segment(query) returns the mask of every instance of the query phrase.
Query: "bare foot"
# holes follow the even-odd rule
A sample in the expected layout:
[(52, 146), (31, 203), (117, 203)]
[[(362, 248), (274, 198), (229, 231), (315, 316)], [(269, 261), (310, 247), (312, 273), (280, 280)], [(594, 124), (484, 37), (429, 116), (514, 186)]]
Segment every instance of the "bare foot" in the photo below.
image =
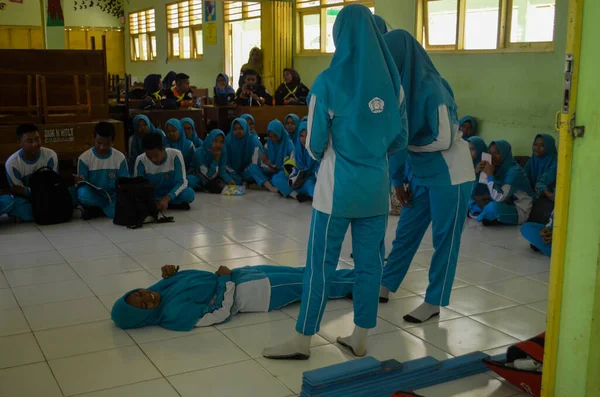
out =
[(270, 192), (277, 193), (280, 191), (275, 187), (268, 181), (264, 183), (264, 187), (266, 187)]

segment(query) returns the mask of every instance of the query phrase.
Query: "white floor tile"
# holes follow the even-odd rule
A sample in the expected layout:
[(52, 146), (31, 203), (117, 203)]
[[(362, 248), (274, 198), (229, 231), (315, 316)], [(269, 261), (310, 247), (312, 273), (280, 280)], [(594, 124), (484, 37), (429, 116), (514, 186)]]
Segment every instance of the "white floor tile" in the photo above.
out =
[(272, 360), (264, 358), (259, 358), (256, 361), (282, 382), (295, 393), (301, 393), (302, 375), (304, 372), (336, 364), (350, 360), (352, 358), (345, 354), (336, 346), (331, 344), (317, 347), (311, 349), (311, 356), (309, 360), (300, 361), (286, 360)]
[(0, 337), (3, 336), (18, 334), (31, 331), (26, 319), (21, 309), (19, 307), (14, 309), (4, 310), (0, 310)]
[(478, 261), (457, 264), (456, 277), (459, 279), (471, 284), (478, 285), (493, 282), (510, 278), (517, 277), (518, 275), (498, 267), (497, 267)]
[(29, 365), (22, 366), (0, 370), (0, 395), (14, 397), (62, 397), (63, 395), (47, 363), (43, 362)]
[(211, 261), (210, 264), (217, 269), (221, 266), (225, 266), (231, 269), (247, 266), (266, 265), (278, 265), (275, 262), (263, 256), (254, 256), (254, 257), (234, 259), (230, 260), (220, 261)]
[[(331, 343), (336, 343), (337, 337), (341, 336), (344, 337), (350, 335), (355, 327), (354, 322), (354, 312), (352, 308), (330, 311), (323, 314), (321, 324), (320, 330), (318, 334)], [(369, 335), (374, 335), (391, 332), (398, 330), (399, 328), (388, 322), (378, 317), (376, 328), (369, 330)]]
[[(254, 361), (245, 361), (238, 363), (230, 364), (222, 366), (169, 377), (169, 380), (183, 397), (197, 397), (201, 390), (204, 395), (214, 397), (225, 397), (247, 395), (251, 394), (256, 396), (267, 397), (284, 397), (290, 394), (290, 390)], [(223, 382), (223, 379), (231, 379), (235, 381)]]
[(549, 282), (550, 272), (541, 272), (543, 273), (532, 274), (527, 277), (529, 278), (545, 284), (549, 284)]
[(127, 255), (114, 244), (107, 244), (105, 245), (100, 245), (85, 247), (72, 248), (64, 249), (60, 249), (59, 252), (68, 262), (79, 262), (87, 260), (124, 256)]
[(40, 331), (34, 333), (45, 355), (48, 360), (66, 357), (127, 346), (135, 344), (125, 331), (116, 327), (111, 320), (95, 322)]
[(187, 213), (190, 218), (198, 222), (205, 224), (224, 220), (237, 219), (241, 218), (242, 216), (236, 214), (226, 209), (212, 206), (213, 207), (206, 207), (194, 210)]
[(289, 319), (291, 317), (280, 310), (269, 312), (243, 313), (239, 313), (232, 317), (230, 321), (214, 326), (221, 331), (234, 328), (239, 328), (246, 329), (247, 326), (269, 322)]
[(232, 244), (232, 241), (226, 237), (220, 234), (216, 233), (205, 233), (203, 234), (179, 235), (170, 238), (173, 242), (186, 249), (206, 247), (211, 247), (228, 244)]
[(182, 250), (176, 243), (165, 237), (159, 238), (141, 241), (127, 242), (117, 243), (117, 246), (130, 256), (159, 253), (161, 252), (177, 250)]
[[(415, 256), (414, 255), (413, 262), (429, 268), (431, 261), (434, 251), (433, 249), (428, 249), (426, 250), (418, 250)], [(464, 263), (474, 260), (470, 257), (462, 254), (459, 254), (458, 260), (458, 264)], [(424, 237), (423, 242), (430, 242)]]
[[(429, 284), (429, 270), (425, 268), (425, 270), (409, 272), (404, 279), (401, 284), (401, 288), (402, 288), (416, 294), (421, 295), (425, 294), (426, 291)], [(453, 289), (454, 289), (468, 285), (463, 282), (455, 278), (453, 285)]]
[(299, 267), (305, 267), (306, 263), (307, 254), (306, 249), (294, 251), (274, 254), (265, 255), (266, 257), (278, 264), (282, 266)]
[(263, 255), (270, 254), (275, 254), (285, 252), (301, 250), (306, 250), (307, 246), (305, 243), (301, 243), (295, 240), (283, 237), (284, 238), (280, 238), (268, 240), (262, 240), (243, 244), (247, 247)]
[(216, 331), (214, 327), (197, 327), (188, 332), (181, 332), (173, 331), (157, 326), (153, 326), (149, 327), (145, 327), (136, 329), (128, 329), (127, 332), (132, 339), (138, 344), (142, 344), (151, 342), (155, 342), (164, 340), (178, 338), (207, 333)]
[(82, 277), (130, 272), (144, 270), (137, 262), (130, 257), (126, 256), (120, 257), (95, 259), (86, 261), (70, 263), (72, 268)]
[(53, 250), (54, 246), (39, 233), (39, 237), (35, 239), (35, 244), (31, 244), (31, 239), (19, 235), (18, 240), (10, 241), (8, 237), (2, 236), (0, 243), (0, 253), (3, 255), (11, 255)]
[(113, 225), (111, 229), (106, 228), (100, 230), (108, 239), (114, 243), (119, 243), (149, 240), (154, 239), (162, 238), (163, 236), (155, 230), (149, 227), (145, 227), (137, 229), (128, 229), (121, 226)]
[[(391, 300), (388, 303), (380, 304), (378, 310), (378, 316), (387, 321), (395, 325), (404, 329), (416, 326), (418, 324), (409, 323), (404, 321), (403, 317), (423, 303), (423, 298), (419, 296), (415, 296), (406, 298)], [(432, 319), (428, 320), (426, 324), (435, 323), (461, 317), (462, 315), (449, 309), (442, 307), (440, 313), (440, 315)]]
[(546, 315), (533, 309), (523, 306), (518, 306), (510, 308), (481, 314), (476, 316), (472, 316), (473, 319), (521, 340), (528, 339), (539, 334), (545, 330), (546, 326)]
[(1, 271), (0, 274), (0, 289), (2, 289), (9, 288), (10, 286), (3, 273)]
[[(181, 265), (179, 271), (195, 269), (196, 270), (200, 270), (207, 271), (213, 273), (217, 272), (217, 268), (210, 264), (203, 262), (200, 263), (197, 263), (189, 265)], [(154, 276), (158, 280), (162, 279), (162, 272), (160, 268), (151, 269), (147, 270), (150, 274)]]
[(14, 309), (19, 307), (19, 305), (16, 300), (11, 289), (7, 288), (8, 289), (0, 289), (0, 311)]
[(253, 257), (259, 255), (258, 253), (238, 244), (230, 244), (214, 247), (208, 247), (193, 249), (189, 251), (206, 262), (213, 262), (224, 261), (234, 259)]
[(50, 303), (93, 297), (93, 293), (81, 279), (69, 280), (43, 284), (31, 285), (13, 288), (13, 291), (21, 307)]
[(233, 241), (240, 243), (248, 243), (261, 240), (265, 240), (284, 237), (279, 233), (277, 232), (262, 226), (253, 227), (238, 229), (229, 230), (221, 232)]
[(127, 385), (79, 395), (77, 397), (179, 397), (179, 395), (171, 385), (163, 378)]
[(17, 287), (27, 285), (47, 283), (69, 280), (78, 279), (78, 276), (68, 264), (58, 264), (39, 267), (5, 271), (4, 273), (11, 287)]
[(97, 276), (87, 276), (83, 279), (96, 295), (104, 295), (112, 293), (120, 293), (122, 294), (131, 290), (141, 288), (146, 288), (154, 284), (159, 280), (145, 270), (120, 274), (112, 274)]
[(218, 232), (224, 231), (237, 229), (260, 226), (257, 223), (248, 219), (243, 219), (237, 218), (235, 219), (220, 220), (215, 222), (202, 223), (206, 226)]
[(40, 330), (78, 324), (102, 320), (110, 318), (110, 314), (107, 310), (97, 298), (87, 298), (77, 300), (61, 302), (32, 306), (23, 308), (23, 311), (30, 325), (33, 330)]
[(430, 397), (507, 397), (512, 396), (519, 391), (500, 381), (485, 374), (477, 375), (441, 384), (416, 391), (418, 393)]
[(483, 285), (480, 287), (482, 288), (522, 304), (526, 304), (538, 301), (544, 296), (548, 296), (548, 285), (523, 277), (519, 277)]
[(88, 231), (76, 233), (64, 233), (46, 236), (47, 238), (54, 247), (58, 249), (89, 246), (107, 244), (111, 241), (108, 239), (98, 231)]
[(518, 303), (514, 301), (473, 286), (455, 289), (453, 289), (448, 308), (459, 313), (467, 316), (518, 305)]
[[(367, 355), (382, 361), (394, 359), (401, 363), (412, 360), (428, 356), (434, 357), (439, 360), (444, 360), (452, 356), (430, 344), (402, 330), (395, 330), (397, 331), (382, 334), (374, 335), (369, 334), (367, 345)], [(345, 348), (340, 346), (341, 350)]]
[(527, 306), (539, 311), (543, 313), (547, 313), (548, 305), (548, 300), (542, 300), (540, 301), (528, 304)]
[(123, 296), (123, 293), (117, 292), (116, 293), (112, 293), (104, 295), (98, 295), (97, 297), (110, 313), (114, 304), (116, 300), (117, 300)]
[(143, 381), (152, 379), (161, 378), (160, 374), (148, 359), (137, 346), (132, 346), (92, 353), (54, 360), (50, 360), (49, 364), (65, 395), (69, 396)]
[(26, 333), (10, 336), (0, 337), (0, 368), (12, 367), (39, 362), (45, 361), (44, 356), (39, 348), (37, 343), (32, 333)]
[(196, 335), (143, 344), (141, 347), (147, 355), (161, 372), (166, 376), (213, 367), (240, 361), (248, 360), (250, 357), (230, 341), (218, 331), (213, 331)]
[(204, 233), (214, 233), (214, 230), (206, 226), (191, 220), (187, 222), (182, 223), (180, 217), (176, 216), (175, 222), (171, 223), (152, 225), (152, 228), (157, 231), (162, 235), (169, 238), (179, 235), (201, 234)]
[(416, 327), (408, 328), (407, 331), (414, 335), (455, 356), (458, 356), (476, 351), (481, 351), (517, 342), (517, 340), (507, 335), (469, 318), (460, 318), (432, 324), (420, 325)]
[[(132, 256), (140, 265), (147, 269), (159, 269), (166, 264), (181, 265), (186, 265), (203, 262), (202, 260), (188, 251), (179, 248), (176, 250), (145, 254), (136, 254)], [(217, 250), (219, 247), (210, 247), (209, 249)]]
[[(325, 312), (335, 311), (336, 310), (349, 309), (353, 308), (353, 302), (348, 299), (335, 299), (331, 300), (328, 300), (325, 308)], [(286, 306), (280, 310), (294, 319), (299, 318), (300, 304), (299, 302)]]
[(0, 257), (0, 268), (5, 271), (41, 266), (64, 263), (65, 259), (55, 250), (51, 250), (49, 251), (43, 251), (12, 255), (4, 255)]

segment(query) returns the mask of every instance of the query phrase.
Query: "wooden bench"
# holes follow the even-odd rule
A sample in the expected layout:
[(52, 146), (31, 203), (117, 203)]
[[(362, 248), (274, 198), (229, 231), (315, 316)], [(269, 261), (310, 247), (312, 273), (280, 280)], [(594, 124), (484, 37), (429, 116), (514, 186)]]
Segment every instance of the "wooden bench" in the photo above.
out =
[(251, 114), (255, 120), (255, 127), (258, 134), (262, 136), (267, 134), (268, 125), (272, 120), (277, 119), (284, 122), (285, 117), (289, 114), (295, 114), (302, 118), (308, 115), (308, 106), (263, 106), (261, 107), (236, 107), (236, 115), (238, 117), (244, 114)]
[(203, 106), (204, 115), (206, 127), (206, 131), (209, 132), (215, 129), (220, 129), (226, 133), (228, 133), (230, 129), (231, 123), (237, 116), (237, 111), (235, 107), (231, 106), (217, 106), (209, 105), (207, 106)]

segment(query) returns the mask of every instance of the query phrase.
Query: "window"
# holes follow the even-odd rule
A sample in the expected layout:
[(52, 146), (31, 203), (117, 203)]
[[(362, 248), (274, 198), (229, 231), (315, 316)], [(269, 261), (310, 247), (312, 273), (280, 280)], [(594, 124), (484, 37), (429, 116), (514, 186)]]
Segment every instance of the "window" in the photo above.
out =
[(225, 1), (224, 8), (224, 16), (225, 22), (230, 22), (243, 20), (247, 20), (261, 17), (261, 6), (260, 2), (240, 1)]
[(423, 17), (422, 22), (422, 41), (427, 50), (486, 50), (526, 49), (553, 50), (555, 10), (556, 0), (420, 0), (420, 13)]
[(224, 8), (225, 34), (225, 68), (226, 72), (230, 77), (230, 84), (235, 87), (238, 87), (239, 73), (242, 65), (248, 61), (248, 55), (253, 47), (261, 47), (261, 6), (260, 2), (241, 1), (224, 1)]
[(203, 54), (202, 13), (202, 0), (190, 0), (167, 5), (168, 58), (171, 59), (194, 59), (201, 58)]
[(130, 56), (132, 61), (150, 61), (156, 59), (157, 56), (156, 47), (155, 9), (150, 9), (129, 14), (130, 49)]
[(364, 0), (296, 0), (296, 6), (298, 33), (299, 39), (297, 45), (300, 53), (333, 53), (335, 50), (332, 33), (334, 24), (337, 16), (340, 11), (345, 5), (353, 3), (360, 3), (366, 5), (374, 14), (374, 0), (362, 1)]

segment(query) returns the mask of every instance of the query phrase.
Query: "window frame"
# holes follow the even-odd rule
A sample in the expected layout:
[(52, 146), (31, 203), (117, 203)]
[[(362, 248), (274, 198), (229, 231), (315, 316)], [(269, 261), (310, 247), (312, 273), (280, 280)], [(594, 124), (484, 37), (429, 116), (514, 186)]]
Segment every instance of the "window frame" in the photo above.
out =
[[(169, 60), (175, 60), (186, 61), (203, 59), (204, 51), (204, 43), (202, 43), (202, 51), (199, 55), (197, 51), (198, 47), (196, 39), (196, 34), (198, 31), (202, 32), (204, 13), (204, 5), (202, 0), (180, 0), (165, 4), (166, 15), (167, 51)], [(180, 15), (179, 4), (187, 2), (188, 4), (187, 18), (189, 19), (189, 26), (179, 26), (175, 28), (169, 28), (169, 8), (174, 5), (178, 5), (177, 17), (179, 25)], [(184, 46), (182, 38), (184, 29), (189, 29), (190, 41), (190, 58), (183, 58), (184, 50)], [(199, 24), (193, 24), (194, 19), (192, 11), (195, 2), (199, 2), (200, 11), (201, 15)], [(173, 39), (176, 33), (178, 35), (179, 49), (178, 55), (174, 55), (174, 50)], [(202, 35), (202, 41), (204, 38), (203, 33)]]
[[(296, 55), (331, 56), (334, 52), (327, 52), (327, 12), (328, 8), (343, 7), (350, 4), (361, 4), (371, 8), (375, 8), (375, 0), (341, 0), (339, 3), (327, 4), (327, 0), (313, 0), (315, 1), (319, 1), (319, 5), (303, 7), (298, 7), (296, 2), (295, 4), (296, 28)], [(303, 17), (307, 15), (320, 15), (320, 49), (304, 49), (304, 30)]]
[(432, 0), (416, 0), (417, 4), (416, 23), (416, 38), (424, 47), (428, 51), (435, 53), (503, 53), (526, 52), (553, 52), (556, 38), (556, 3), (555, 6), (553, 40), (548, 42), (524, 42), (514, 43), (510, 42), (512, 29), (512, 13), (514, 0), (498, 0), (499, 6), (497, 41), (496, 49), (465, 49), (466, 8), (467, 0), (457, 0), (457, 22), (456, 41), (454, 45), (429, 45), (428, 12), (428, 5)]
[[(128, 13), (127, 18), (127, 32), (129, 35), (129, 52), (131, 62), (154, 62), (158, 57), (156, 46), (152, 44), (156, 42), (156, 10), (153, 8), (148, 8)], [(154, 30), (144, 32), (132, 33), (131, 21), (132, 15), (141, 15), (149, 12), (151, 10), (154, 14)], [(135, 51), (135, 40), (137, 39), (141, 42), (141, 37), (146, 35), (146, 41), (148, 45), (146, 49), (148, 53), (148, 59), (135, 58), (136, 49)], [(139, 22), (136, 29), (139, 29)], [(147, 14), (145, 18), (149, 18)]]

